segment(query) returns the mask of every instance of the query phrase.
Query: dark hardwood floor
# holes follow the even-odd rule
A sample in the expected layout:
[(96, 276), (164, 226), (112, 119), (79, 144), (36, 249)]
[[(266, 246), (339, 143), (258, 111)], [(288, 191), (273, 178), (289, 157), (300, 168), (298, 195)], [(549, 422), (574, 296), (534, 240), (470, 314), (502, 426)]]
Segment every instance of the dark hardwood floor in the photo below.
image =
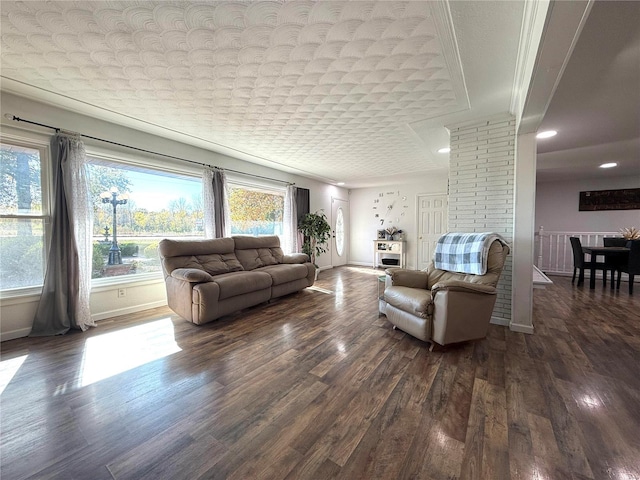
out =
[(317, 287), (197, 328), (163, 308), (101, 322), (87, 333), (75, 332), (61, 337), (11, 340), (2, 344), (0, 382), (6, 386), (1, 396), (1, 479), (9, 480), (29, 478), (46, 479), (373, 479), (640, 479), (640, 294), (572, 286), (568, 278), (554, 277), (553, 287), (535, 291), (535, 335), (525, 335), (492, 325), (488, 339), (429, 351), (427, 345), (397, 330), (377, 314), (377, 271), (355, 266), (321, 272)]

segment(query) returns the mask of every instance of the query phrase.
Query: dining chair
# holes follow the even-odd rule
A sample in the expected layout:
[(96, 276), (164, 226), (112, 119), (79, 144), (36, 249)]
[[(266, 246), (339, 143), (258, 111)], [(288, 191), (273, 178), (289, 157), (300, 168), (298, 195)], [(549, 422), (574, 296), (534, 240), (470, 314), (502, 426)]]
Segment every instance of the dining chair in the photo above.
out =
[(618, 271), (617, 282), (617, 288), (620, 289), (621, 273), (624, 272), (629, 275), (629, 295), (633, 294), (634, 275), (640, 275), (640, 240), (629, 240), (626, 245), (630, 248), (630, 250), (627, 263), (620, 266)]
[[(572, 282), (573, 285), (576, 277), (576, 273), (579, 271), (577, 286), (584, 284), (584, 273), (586, 268), (590, 268), (590, 263), (584, 261), (584, 257), (585, 255), (582, 249), (580, 238), (576, 237), (570, 237), (570, 242), (572, 247), (574, 267)], [(603, 270), (603, 285), (606, 286), (607, 274), (607, 266), (605, 262), (596, 262), (596, 270)]]
[[(609, 255), (605, 257), (605, 262), (607, 265), (607, 270), (611, 272), (611, 289), (613, 290), (615, 287), (615, 273), (619, 271), (620, 266), (626, 263), (626, 257), (614, 255)], [(622, 237), (604, 237), (603, 240), (603, 245), (606, 247), (625, 247), (628, 241), (628, 240)]]

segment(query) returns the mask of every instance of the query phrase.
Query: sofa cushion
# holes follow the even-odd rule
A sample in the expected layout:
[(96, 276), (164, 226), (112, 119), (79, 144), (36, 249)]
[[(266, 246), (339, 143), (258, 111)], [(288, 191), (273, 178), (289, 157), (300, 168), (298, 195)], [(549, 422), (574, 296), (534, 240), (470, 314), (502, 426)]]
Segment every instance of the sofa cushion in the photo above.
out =
[(236, 255), (245, 270), (253, 270), (264, 266), (275, 265), (279, 263), (273, 251), (275, 249), (262, 248), (260, 249), (254, 249), (236, 250)]
[(172, 272), (177, 269), (195, 269), (204, 271), (204, 270), (201, 264), (195, 256), (191, 255), (192, 256), (187, 256), (169, 257), (163, 258), (163, 265), (167, 275), (171, 275), (171, 271)]
[(242, 235), (240, 236), (233, 236), (232, 238), (235, 244), (235, 249), (237, 250), (265, 248), (280, 248), (280, 241), (279, 237), (274, 235), (268, 236), (250, 236)]
[(238, 260), (234, 252), (230, 253), (203, 255), (196, 256), (197, 260), (205, 271), (211, 275), (215, 275), (243, 270), (243, 266)]
[(273, 280), (273, 285), (279, 285), (297, 280), (299, 280), (307, 277), (308, 270), (305, 264), (280, 264), (278, 265), (272, 265), (261, 268), (257, 271), (269, 273)]
[(233, 239), (235, 243), (235, 254), (245, 270), (253, 270), (265, 266), (283, 263), (284, 255), (280, 245), (279, 237), (275, 236), (256, 237), (246, 236), (234, 236)]
[(221, 238), (217, 239), (191, 240), (181, 240), (163, 239), (159, 244), (159, 250), (162, 257), (163, 267), (168, 276), (174, 269), (183, 268), (200, 269), (212, 275), (243, 269), (234, 254), (234, 240), (230, 238)]
[(217, 275), (212, 279), (220, 288), (219, 300), (228, 298), (264, 289), (269, 289), (272, 284), (272, 278), (268, 273), (257, 271), (239, 271)]
[(159, 242), (159, 252), (164, 257), (195, 256), (200, 255), (230, 253), (234, 251), (235, 244), (233, 238), (220, 238), (216, 239), (182, 240), (164, 239)]

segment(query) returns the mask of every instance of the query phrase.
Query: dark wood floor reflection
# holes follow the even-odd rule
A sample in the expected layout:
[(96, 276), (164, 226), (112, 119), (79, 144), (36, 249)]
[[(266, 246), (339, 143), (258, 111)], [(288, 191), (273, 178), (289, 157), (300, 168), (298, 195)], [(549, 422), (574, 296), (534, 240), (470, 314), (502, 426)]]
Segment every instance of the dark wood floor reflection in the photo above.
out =
[(553, 278), (555, 286), (535, 293), (535, 335), (523, 335), (492, 325), (488, 339), (429, 352), (426, 345), (396, 330), (377, 312), (377, 274), (369, 268), (345, 267), (322, 272), (317, 287), (200, 327), (186, 323), (164, 308), (102, 322), (89, 332), (44, 339), (21, 339), (2, 343), (1, 448), (1, 479), (12, 480), (27, 478), (48, 479), (348, 479), (636, 479), (640, 477), (640, 295), (572, 286), (567, 278)]

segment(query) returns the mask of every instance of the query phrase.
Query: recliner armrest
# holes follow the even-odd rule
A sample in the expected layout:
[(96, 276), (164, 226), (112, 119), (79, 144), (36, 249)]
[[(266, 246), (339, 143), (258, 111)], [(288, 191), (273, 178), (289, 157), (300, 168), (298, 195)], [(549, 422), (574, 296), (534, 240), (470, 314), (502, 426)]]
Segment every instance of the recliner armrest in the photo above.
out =
[(492, 286), (477, 283), (473, 283), (456, 280), (441, 281), (433, 285), (431, 290), (433, 295), (439, 290), (457, 291), (461, 292), (476, 293), (495, 295), (497, 292), (496, 288)]
[(282, 263), (287, 264), (301, 264), (306, 263), (311, 261), (308, 255), (303, 253), (294, 253), (292, 254), (285, 254), (283, 257)]
[(209, 282), (214, 280), (210, 274), (205, 271), (194, 268), (180, 268), (172, 271), (171, 273), (171, 277), (191, 283)]
[(393, 287), (394, 286), (401, 286), (413, 288), (427, 289), (428, 281), (428, 273), (423, 271), (419, 271), (397, 268), (390, 268), (385, 270), (385, 273), (391, 277)]

